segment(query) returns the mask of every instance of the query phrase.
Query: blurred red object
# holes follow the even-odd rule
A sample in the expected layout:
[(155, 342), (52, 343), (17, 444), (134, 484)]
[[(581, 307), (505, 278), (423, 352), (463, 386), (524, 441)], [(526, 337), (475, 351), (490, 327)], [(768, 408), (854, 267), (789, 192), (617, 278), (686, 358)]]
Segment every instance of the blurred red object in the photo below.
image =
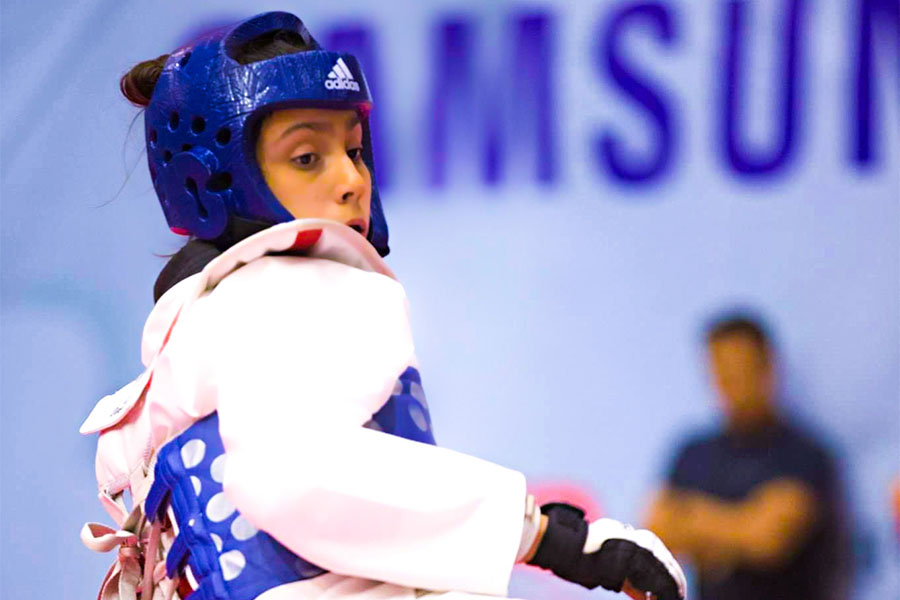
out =
[(585, 511), (587, 521), (593, 521), (602, 517), (602, 511), (599, 503), (596, 499), (593, 491), (587, 485), (565, 480), (539, 480), (528, 483), (528, 493), (534, 496), (537, 504), (541, 505), (552, 502), (564, 502), (580, 508)]
[(895, 528), (898, 540), (900, 543), (900, 478), (895, 480), (893, 488), (893, 507), (895, 523)]

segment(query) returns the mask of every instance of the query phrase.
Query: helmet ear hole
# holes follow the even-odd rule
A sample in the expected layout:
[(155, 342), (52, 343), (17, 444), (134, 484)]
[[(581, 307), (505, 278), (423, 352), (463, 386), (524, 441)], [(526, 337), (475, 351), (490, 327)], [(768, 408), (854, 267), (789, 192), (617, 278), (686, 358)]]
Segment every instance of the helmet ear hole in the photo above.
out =
[(174, 131), (178, 128), (180, 121), (179, 115), (177, 111), (171, 111), (168, 122), (168, 127), (170, 131)]
[(174, 154), (169, 162), (161, 167), (154, 182), (170, 227), (190, 234), (202, 239), (213, 239), (222, 234), (228, 223), (228, 209), (227, 204), (231, 199), (231, 191), (218, 194), (209, 191), (208, 183), (215, 173), (219, 172), (218, 161), (211, 151), (201, 146), (194, 146), (191, 150)]
[(232, 184), (232, 175), (228, 172), (220, 172), (212, 175), (208, 180), (206, 184), (206, 189), (211, 192), (221, 192), (230, 188)]
[(217, 132), (215, 137), (216, 143), (220, 146), (225, 146), (230, 142), (231, 138), (231, 130), (226, 127), (221, 127)]
[(195, 200), (198, 213), (201, 219), (207, 219), (209, 215), (207, 210), (203, 203), (200, 200), (198, 187), (196, 181), (193, 177), (187, 177), (185, 181), (185, 187), (189, 195)]

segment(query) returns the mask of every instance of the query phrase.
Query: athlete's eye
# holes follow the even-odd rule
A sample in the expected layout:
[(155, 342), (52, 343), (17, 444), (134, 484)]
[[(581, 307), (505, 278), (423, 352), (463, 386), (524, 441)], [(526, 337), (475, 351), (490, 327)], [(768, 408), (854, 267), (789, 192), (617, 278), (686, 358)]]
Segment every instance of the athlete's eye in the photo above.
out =
[(319, 156), (314, 153), (305, 153), (292, 158), (291, 157), (291, 161), (297, 166), (304, 169), (310, 168), (315, 165), (318, 161)]
[(362, 147), (352, 148), (347, 151), (348, 156), (355, 162), (362, 160)]

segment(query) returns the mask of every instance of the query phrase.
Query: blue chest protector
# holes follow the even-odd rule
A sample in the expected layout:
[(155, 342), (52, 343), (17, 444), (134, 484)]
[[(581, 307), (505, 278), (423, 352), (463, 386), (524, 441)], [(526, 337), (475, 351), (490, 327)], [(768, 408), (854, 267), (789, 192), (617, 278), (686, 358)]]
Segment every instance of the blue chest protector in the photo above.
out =
[[(163, 446), (158, 452), (154, 482), (145, 501), (145, 513), (150, 520), (163, 519), (168, 507), (172, 508), (179, 532), (166, 556), (166, 570), (169, 577), (183, 574), (187, 564), (199, 585), (191, 600), (249, 600), (276, 586), (317, 576), (326, 571), (291, 552), (268, 534), (257, 529), (235, 509), (223, 492), (225, 453), (219, 430), (217, 413), (212, 413)], [(429, 412), (418, 371), (410, 366), (399, 378), (389, 400), (364, 426), (415, 441), (434, 444)]]

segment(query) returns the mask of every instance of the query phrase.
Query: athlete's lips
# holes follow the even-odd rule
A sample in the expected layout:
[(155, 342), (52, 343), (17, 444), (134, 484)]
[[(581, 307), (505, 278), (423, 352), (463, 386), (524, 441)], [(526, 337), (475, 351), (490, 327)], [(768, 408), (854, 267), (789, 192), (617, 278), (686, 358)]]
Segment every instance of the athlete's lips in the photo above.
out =
[(365, 237), (367, 234), (367, 223), (362, 219), (355, 219), (348, 221), (344, 224), (353, 229)]

